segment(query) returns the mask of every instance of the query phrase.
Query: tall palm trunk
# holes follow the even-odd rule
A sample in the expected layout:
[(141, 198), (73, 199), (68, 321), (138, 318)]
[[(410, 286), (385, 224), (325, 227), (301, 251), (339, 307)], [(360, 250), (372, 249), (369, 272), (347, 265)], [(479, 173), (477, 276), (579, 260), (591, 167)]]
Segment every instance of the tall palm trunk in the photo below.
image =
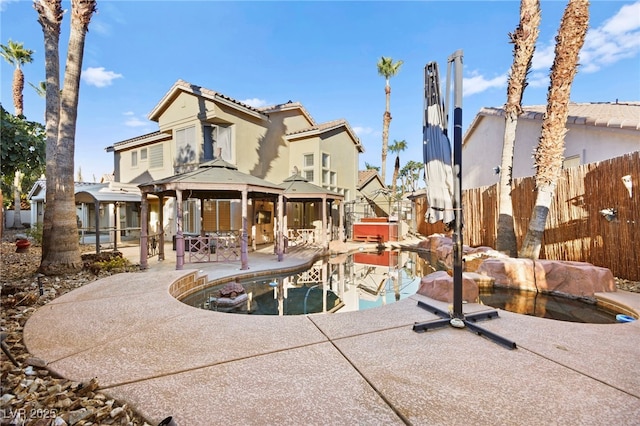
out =
[(507, 101), (505, 105), (505, 127), (502, 156), (500, 169), (499, 194), (499, 214), (496, 244), (496, 250), (508, 253), (512, 257), (517, 256), (517, 245), (514, 227), (513, 208), (511, 195), (512, 189), (512, 173), (516, 134), (518, 118), (522, 111), (521, 107), (522, 97), (527, 84), (526, 80), (531, 64), (539, 32), (540, 16), (540, 7), (539, 0), (522, 0), (520, 7), (520, 23), (514, 34), (510, 34), (511, 41), (514, 45), (514, 58), (511, 69), (507, 91)]
[(13, 228), (18, 229), (22, 229), (23, 227), (21, 217), (21, 185), (23, 174), (18, 170), (16, 170), (14, 179), (14, 183), (13, 187), (14, 191), (14, 209)]
[(536, 171), (536, 180), (537, 192), (536, 203), (524, 242), (519, 257), (537, 259), (540, 253), (542, 240), (549, 209), (554, 195), (557, 182), (562, 168), (564, 149), (564, 140), (571, 86), (577, 70), (578, 55), (583, 45), (588, 27), (589, 15), (589, 0), (570, 0), (565, 10), (556, 39), (555, 58), (551, 69), (550, 84), (548, 95), (546, 112), (543, 120), (541, 136), (534, 155)]
[(14, 71), (12, 92), (15, 111), (15, 116), (22, 116), (24, 107), (23, 100), (24, 78), (24, 74), (20, 67), (16, 67)]
[(58, 134), (58, 148), (56, 154), (56, 170), (58, 186), (56, 192), (51, 233), (51, 245), (47, 258), (43, 258), (39, 269), (51, 271), (80, 269), (82, 265), (79, 247), (74, 188), (74, 155), (76, 126), (80, 79), (84, 49), (85, 37), (91, 17), (96, 8), (96, 0), (72, 0), (71, 19), (71, 27), (66, 64), (64, 82), (60, 106), (60, 120)]
[(381, 175), (382, 181), (386, 186), (386, 162), (388, 150), (388, 140), (390, 123), (392, 119), (390, 111), (390, 96), (391, 90), (388, 78), (385, 87), (385, 111), (383, 115), (382, 147), (382, 154), (381, 158), (382, 162), (381, 167)]
[(47, 192), (45, 197), (46, 206), (43, 219), (42, 259), (49, 259), (52, 246), (52, 240), (53, 215), (55, 207), (55, 198), (57, 185), (56, 158), (60, 112), (60, 92), (59, 45), (60, 29), (63, 13), (60, 0), (40, 0), (34, 3), (34, 7), (37, 11), (39, 16), (38, 20), (43, 29), (45, 52), (45, 76), (46, 80), (45, 93), (46, 104), (45, 117), (46, 145), (46, 162), (45, 171)]

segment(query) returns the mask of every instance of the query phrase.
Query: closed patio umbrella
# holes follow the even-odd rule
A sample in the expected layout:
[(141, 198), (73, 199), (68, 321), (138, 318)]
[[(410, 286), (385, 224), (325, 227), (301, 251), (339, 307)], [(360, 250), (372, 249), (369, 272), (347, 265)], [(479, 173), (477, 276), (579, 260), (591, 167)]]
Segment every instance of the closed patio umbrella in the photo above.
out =
[(442, 221), (446, 224), (453, 222), (455, 218), (453, 208), (453, 192), (452, 153), (451, 144), (447, 135), (447, 118), (441, 96), (437, 62), (430, 62), (425, 67), (425, 98), (423, 130), (423, 154), (425, 171), (426, 193), (428, 208), (425, 214), (425, 219), (430, 223)]

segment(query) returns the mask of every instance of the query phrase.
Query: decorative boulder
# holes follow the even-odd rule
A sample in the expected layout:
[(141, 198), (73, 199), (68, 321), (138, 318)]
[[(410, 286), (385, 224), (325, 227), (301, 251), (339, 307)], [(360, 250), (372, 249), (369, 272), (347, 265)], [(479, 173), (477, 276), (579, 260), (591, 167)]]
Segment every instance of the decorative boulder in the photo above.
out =
[(245, 293), (245, 290), (243, 286), (237, 282), (231, 282), (227, 284), (220, 290), (219, 289), (220, 297), (225, 298), (229, 298), (233, 299), (240, 295)]
[[(453, 277), (444, 271), (437, 271), (426, 276), (421, 279), (420, 286), (417, 293), (430, 298), (441, 301), (451, 303), (453, 302)], [(470, 303), (478, 301), (479, 293), (478, 285), (475, 280), (463, 274), (462, 293), (463, 300)]]
[(546, 260), (537, 260), (513, 258), (503, 258), (499, 259), (486, 259), (475, 272), (495, 278), (495, 286), (514, 288), (526, 290), (593, 298), (597, 292), (610, 292), (617, 291), (613, 275), (609, 269), (595, 266), (589, 263), (581, 262)]

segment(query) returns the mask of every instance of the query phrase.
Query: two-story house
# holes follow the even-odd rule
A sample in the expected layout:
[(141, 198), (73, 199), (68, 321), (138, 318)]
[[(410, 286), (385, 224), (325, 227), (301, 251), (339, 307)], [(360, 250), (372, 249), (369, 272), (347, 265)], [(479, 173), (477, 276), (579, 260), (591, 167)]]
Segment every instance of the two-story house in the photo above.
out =
[[(346, 120), (342, 119), (318, 124), (300, 103), (292, 102), (260, 108), (256, 108), (209, 89), (178, 80), (162, 98), (149, 115), (149, 119), (158, 123), (159, 131), (114, 143), (106, 149), (114, 154), (115, 181), (142, 184), (193, 170), (200, 164), (218, 158), (236, 166), (237, 170), (279, 185), (297, 171), (311, 183), (343, 196), (345, 201), (355, 199), (358, 188), (358, 155), (365, 150)], [(183, 202), (183, 232), (198, 234), (202, 228), (203, 209), (210, 213), (207, 225), (212, 231), (240, 229), (240, 204), (238, 200), (207, 200), (206, 205), (200, 200), (187, 197)], [(162, 216), (158, 214), (159, 206), (150, 204), (150, 232), (163, 232), (168, 236), (175, 235), (175, 208), (173, 199), (167, 199), (164, 203)], [(258, 208), (265, 216), (252, 225), (259, 227), (255, 234), (265, 236), (261, 242), (273, 241), (273, 213), (269, 222), (263, 219), (275, 210), (273, 205), (262, 205)], [(322, 208), (316, 206), (315, 217), (319, 217)]]

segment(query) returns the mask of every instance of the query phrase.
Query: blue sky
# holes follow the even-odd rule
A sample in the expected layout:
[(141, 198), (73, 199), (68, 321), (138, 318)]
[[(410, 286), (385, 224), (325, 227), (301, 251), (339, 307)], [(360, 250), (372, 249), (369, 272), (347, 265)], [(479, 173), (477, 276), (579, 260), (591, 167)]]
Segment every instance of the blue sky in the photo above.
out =
[[(519, 18), (519, 1), (356, 1), (352, 2), (306, 1), (152, 1), (98, 0), (98, 12), (91, 21), (85, 47), (76, 140), (75, 169), (81, 167), (84, 180), (91, 181), (113, 171), (113, 158), (104, 148), (119, 141), (157, 130), (157, 125), (146, 117), (178, 78), (257, 106), (294, 101), (301, 102), (318, 123), (344, 117), (358, 134), (366, 150), (360, 157), (360, 165), (380, 165), (382, 118), (385, 104), (384, 78), (377, 74), (376, 63), (382, 55), (405, 61), (399, 73), (391, 79), (391, 121), (389, 141), (406, 140), (409, 146), (401, 155), (402, 164), (409, 160), (421, 161), (424, 65), (437, 60), (444, 86), (447, 57), (457, 50), (463, 50), (463, 132), (483, 106), (501, 107), (505, 102), (507, 76), (512, 60), (512, 48), (507, 35), (516, 29)], [(590, 27), (571, 94), (572, 102), (640, 101), (640, 1), (591, 1)], [(11, 39), (34, 51), (34, 62), (25, 66), (25, 114), (29, 120), (43, 121), (44, 102), (28, 84), (44, 80), (43, 34), (30, 0), (0, 0), (1, 44)], [(523, 105), (545, 105), (555, 37), (567, 1), (541, 1), (542, 18), (536, 54), (523, 101)], [(5, 108), (13, 112), (11, 93), (12, 67), (3, 60), (1, 66), (0, 100)], [(63, 21), (60, 48), (63, 71), (70, 21), (68, 12)], [(388, 155), (387, 178), (389, 182), (395, 156)], [(63, 8), (70, 9), (70, 2), (63, 0)]]

